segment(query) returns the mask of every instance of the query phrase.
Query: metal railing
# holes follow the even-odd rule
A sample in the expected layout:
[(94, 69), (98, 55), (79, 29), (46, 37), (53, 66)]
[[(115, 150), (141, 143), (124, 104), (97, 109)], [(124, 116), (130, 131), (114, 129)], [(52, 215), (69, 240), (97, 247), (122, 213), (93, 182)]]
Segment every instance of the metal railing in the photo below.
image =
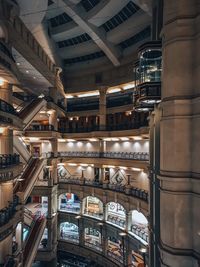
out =
[(0, 154), (0, 169), (6, 168), (10, 166), (15, 165), (20, 163), (20, 155), (16, 154)]
[(58, 152), (58, 156), (61, 157), (81, 157), (104, 158), (109, 158), (124, 159), (139, 160), (148, 161), (149, 159), (149, 153), (145, 152), (91, 152), (81, 151), (83, 152), (77, 151), (78, 152), (72, 151), (66, 151), (64, 152)]
[(9, 104), (5, 101), (1, 99), (0, 100), (0, 110), (4, 112), (9, 113), (16, 116), (18, 115), (16, 111), (13, 106)]
[(54, 131), (54, 126), (50, 124), (44, 125), (38, 124), (40, 125), (32, 125), (26, 130), (31, 131)]
[(14, 196), (13, 201), (14, 202), (9, 202), (7, 207), (4, 207), (6, 208), (0, 210), (0, 227), (4, 225), (9, 222), (10, 218), (11, 220), (12, 218), (16, 212), (16, 208), (19, 203), (19, 200), (17, 196)]

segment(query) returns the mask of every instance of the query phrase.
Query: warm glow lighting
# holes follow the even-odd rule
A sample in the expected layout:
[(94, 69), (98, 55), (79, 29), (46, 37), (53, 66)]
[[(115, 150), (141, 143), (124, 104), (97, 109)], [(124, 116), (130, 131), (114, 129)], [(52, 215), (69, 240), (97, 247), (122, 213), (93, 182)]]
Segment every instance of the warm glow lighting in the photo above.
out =
[(4, 86), (3, 85), (5, 81), (1, 76), (0, 78), (0, 86)]
[(128, 84), (122, 87), (124, 88), (122, 89), (127, 90), (135, 87), (135, 85), (133, 84)]
[(99, 140), (95, 138), (90, 138), (89, 141), (94, 142)]
[(73, 139), (68, 139), (65, 141), (70, 142), (75, 142), (77, 140)]
[(58, 142), (66, 142), (66, 140), (64, 139), (58, 139)]
[(80, 166), (88, 166), (88, 164), (80, 164)]
[(65, 98), (70, 99), (75, 97), (72, 95), (65, 95)]
[(126, 236), (126, 233), (124, 232), (119, 233), (120, 236)]
[(142, 140), (142, 137), (138, 136), (131, 137), (135, 140)]
[(81, 216), (79, 215), (74, 218), (76, 219), (81, 219)]
[(4, 131), (4, 128), (1, 127), (0, 129), (0, 133), (1, 135)]
[(113, 139), (109, 138), (105, 138), (102, 140), (107, 141), (111, 141)]
[(124, 137), (119, 138), (123, 141), (128, 141), (130, 139), (126, 137)]
[(77, 164), (75, 163), (68, 163), (69, 166), (77, 166)]
[(118, 168), (125, 170), (128, 168), (126, 167), (121, 166)]
[(114, 89), (110, 89), (109, 88), (108, 93), (114, 93), (122, 91), (121, 90), (121, 88), (112, 88)]
[(130, 168), (134, 171), (140, 171), (138, 172), (143, 171), (143, 169), (137, 168)]
[(119, 141), (119, 138), (111, 138), (112, 141)]
[(32, 142), (39, 141), (40, 139), (36, 137), (31, 137), (29, 138), (30, 142)]
[(84, 97), (98, 96), (99, 94), (99, 92), (97, 91), (93, 92), (90, 92), (82, 94), (79, 94), (78, 96), (79, 98)]
[(62, 163), (59, 163), (56, 165), (60, 166), (64, 166), (66, 164)]
[(106, 167), (111, 168), (115, 168), (115, 166), (109, 165)]

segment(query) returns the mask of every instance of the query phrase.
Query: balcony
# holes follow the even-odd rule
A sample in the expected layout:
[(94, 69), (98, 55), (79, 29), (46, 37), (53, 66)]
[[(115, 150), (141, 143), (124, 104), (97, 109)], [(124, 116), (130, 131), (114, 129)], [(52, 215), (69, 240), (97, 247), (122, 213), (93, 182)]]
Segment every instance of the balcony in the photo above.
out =
[[(106, 184), (107, 186), (107, 190), (111, 190), (116, 192), (120, 192), (130, 196), (132, 196), (139, 199), (145, 201), (147, 204), (148, 202), (148, 191), (138, 188), (129, 185), (128, 187), (127, 185), (123, 186), (115, 184)], [(103, 190), (105, 190), (106, 189), (103, 184), (97, 181), (91, 180), (87, 180), (84, 178), (80, 179), (80, 177), (76, 177), (72, 176), (66, 179), (59, 178), (60, 184), (66, 184), (87, 186), (91, 187), (100, 188)]]
[(54, 126), (49, 124), (47, 125), (43, 125), (39, 124), (41, 125), (32, 125), (26, 130), (29, 131), (54, 131)]
[(78, 157), (83, 158), (103, 158), (120, 159), (135, 160), (148, 161), (149, 159), (149, 154), (146, 152), (79, 152), (69, 151), (67, 152), (58, 152), (58, 157), (69, 157), (69, 158), (73, 157), (78, 158)]
[(19, 204), (19, 200), (17, 196), (14, 196), (13, 201), (14, 202), (9, 202), (7, 207), (4, 207), (6, 208), (0, 210), (0, 227), (1, 227), (8, 223), (14, 216), (17, 210), (18, 209), (16, 209)]

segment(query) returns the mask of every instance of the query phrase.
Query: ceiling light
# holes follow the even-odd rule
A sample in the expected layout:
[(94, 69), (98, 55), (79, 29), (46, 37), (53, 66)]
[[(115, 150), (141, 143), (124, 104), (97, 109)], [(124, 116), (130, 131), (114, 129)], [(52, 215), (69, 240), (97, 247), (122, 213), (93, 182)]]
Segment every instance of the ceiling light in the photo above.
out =
[(65, 98), (70, 99), (75, 97), (72, 95), (65, 95)]
[(36, 137), (31, 137), (29, 138), (30, 142), (39, 141), (40, 139)]
[(135, 87), (135, 85), (133, 84), (128, 84), (122, 87), (124, 88), (122, 89), (127, 90)]
[(19, 67), (20, 63), (19, 62), (16, 63)]
[(73, 139), (68, 139), (65, 141), (70, 142), (75, 142), (77, 140)]
[(66, 140), (64, 139), (58, 139), (58, 142), (66, 142)]
[(112, 88), (114, 89), (110, 89), (109, 88), (108, 93), (114, 93), (122, 91), (121, 90), (121, 88)]
[(138, 136), (131, 137), (135, 140), (142, 140), (142, 137)]
[(79, 98), (84, 97), (98, 96), (99, 94), (99, 92), (97, 91), (93, 92), (90, 92), (82, 94), (79, 94), (78, 96)]
[(123, 141), (128, 141), (130, 139), (127, 137), (121, 137), (120, 139)]
[(26, 70), (26, 73), (29, 73), (29, 70)]
[(80, 166), (81, 166), (85, 167), (89, 165), (87, 164), (80, 164)]
[(143, 169), (137, 168), (133, 168), (135, 167), (131, 168), (133, 171), (140, 171), (138, 172), (143, 171)]
[(5, 81), (1, 76), (0, 78), (0, 85), (1, 87), (4, 83)]
[(99, 140), (96, 138), (90, 138), (89, 141), (94, 142)]
[(118, 167), (121, 169), (126, 170), (127, 168), (128, 167), (120, 166)]
[(69, 166), (77, 166), (77, 164), (75, 163), (68, 163)]
[(119, 138), (111, 138), (112, 141), (119, 141)]
[(58, 163), (57, 166), (64, 166), (66, 164), (62, 163)]

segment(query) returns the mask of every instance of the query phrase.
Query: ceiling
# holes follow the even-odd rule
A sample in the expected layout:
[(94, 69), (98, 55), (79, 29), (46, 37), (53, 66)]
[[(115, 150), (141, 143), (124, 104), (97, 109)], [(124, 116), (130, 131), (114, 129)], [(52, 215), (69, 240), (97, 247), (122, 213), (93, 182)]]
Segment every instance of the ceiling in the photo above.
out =
[(150, 0), (47, 0), (29, 0), (28, 6), (26, 0), (17, 0), (20, 7), (20, 14), (22, 19), (26, 25), (32, 32), (54, 62), (66, 69), (78, 69), (80, 66), (85, 67), (90, 62), (98, 64), (103, 62), (118, 68), (122, 63), (124, 58), (129, 56), (141, 42), (150, 39), (151, 30), (150, 29), (151, 22), (150, 7), (151, 5)]

